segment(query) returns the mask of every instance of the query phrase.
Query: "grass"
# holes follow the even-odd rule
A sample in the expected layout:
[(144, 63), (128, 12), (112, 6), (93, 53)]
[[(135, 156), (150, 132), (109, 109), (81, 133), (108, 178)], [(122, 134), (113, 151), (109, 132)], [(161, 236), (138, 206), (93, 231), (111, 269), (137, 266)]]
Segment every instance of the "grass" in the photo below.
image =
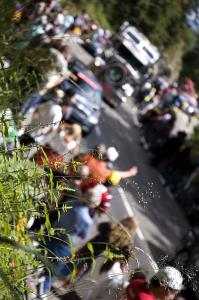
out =
[(182, 67), (182, 58), (184, 51), (184, 43), (182, 40), (178, 42), (178, 43), (171, 46), (166, 49), (166, 56), (168, 63), (171, 68), (172, 72), (172, 76), (174, 80), (178, 78), (180, 72)]

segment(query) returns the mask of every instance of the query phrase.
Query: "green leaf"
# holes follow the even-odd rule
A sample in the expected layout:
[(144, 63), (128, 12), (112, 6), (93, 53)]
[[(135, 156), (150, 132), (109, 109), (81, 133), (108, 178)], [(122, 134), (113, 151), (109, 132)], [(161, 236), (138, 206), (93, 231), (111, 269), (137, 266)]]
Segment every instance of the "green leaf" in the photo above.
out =
[(49, 233), (51, 228), (50, 218), (49, 220), (49, 215), (48, 214), (44, 215), (46, 216), (46, 219), (45, 224), (48, 231)]
[(51, 236), (54, 236), (55, 234), (55, 232), (53, 228), (51, 227), (49, 232)]
[(87, 244), (87, 247), (91, 253), (92, 257), (94, 255), (94, 251), (93, 246), (89, 241)]

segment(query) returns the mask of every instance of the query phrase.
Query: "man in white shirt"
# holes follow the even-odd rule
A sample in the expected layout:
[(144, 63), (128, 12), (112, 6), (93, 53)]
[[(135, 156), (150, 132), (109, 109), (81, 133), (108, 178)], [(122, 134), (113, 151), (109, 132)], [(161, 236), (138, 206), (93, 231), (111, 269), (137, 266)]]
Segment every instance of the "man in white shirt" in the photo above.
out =
[(56, 131), (62, 119), (63, 115), (69, 108), (72, 105), (66, 97), (62, 99), (62, 103), (60, 105), (52, 101), (48, 101), (38, 105), (36, 108), (32, 108), (27, 114), (25, 117), (25, 119), (22, 123), (23, 131), (27, 134), (35, 141), (42, 145), (46, 145), (51, 137), (51, 134)]

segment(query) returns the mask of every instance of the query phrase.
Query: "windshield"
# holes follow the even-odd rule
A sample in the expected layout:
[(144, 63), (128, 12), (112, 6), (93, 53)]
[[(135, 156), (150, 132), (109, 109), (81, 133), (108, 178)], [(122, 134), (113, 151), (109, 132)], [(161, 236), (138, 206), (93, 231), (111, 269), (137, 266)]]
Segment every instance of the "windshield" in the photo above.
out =
[(128, 50), (125, 46), (121, 44), (118, 48), (117, 51), (118, 49), (118, 54), (123, 58), (135, 69), (141, 72), (141, 73), (145, 72), (145, 68), (146, 69), (142, 63)]
[(85, 97), (90, 102), (97, 104), (99, 107), (101, 104), (102, 90), (99, 85), (99, 89), (98, 90), (94, 90), (94, 89), (90, 87), (90, 85), (80, 78), (77, 79), (79, 80), (73, 82), (66, 80), (61, 84), (61, 90), (62, 88), (65, 92), (66, 91), (71, 88), (75, 90), (76, 93), (80, 95)]
[(100, 90), (97, 91), (93, 89), (84, 81), (80, 79), (78, 79), (76, 88), (78, 92), (78, 94), (80, 94), (85, 97), (91, 101), (97, 103), (95, 104), (100, 104), (101, 100), (101, 94)]

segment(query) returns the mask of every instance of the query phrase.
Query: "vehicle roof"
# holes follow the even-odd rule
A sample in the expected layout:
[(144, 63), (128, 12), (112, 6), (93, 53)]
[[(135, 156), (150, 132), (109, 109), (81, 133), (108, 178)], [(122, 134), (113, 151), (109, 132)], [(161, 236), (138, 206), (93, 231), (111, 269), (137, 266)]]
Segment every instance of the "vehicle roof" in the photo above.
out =
[(145, 35), (137, 30), (134, 26), (128, 26), (122, 30), (121, 34), (120, 34), (123, 39), (124, 40), (129, 41), (128, 48), (131, 51), (136, 53), (136, 49), (138, 54), (141, 55), (141, 59), (145, 65), (154, 63), (159, 59), (160, 55), (157, 47), (153, 45)]
[(69, 65), (70, 70), (76, 74), (81, 73), (90, 80), (94, 82), (95, 85), (97, 85), (99, 91), (100, 90), (102, 89), (100, 84), (98, 80), (94, 74), (88, 69), (87, 68), (82, 62), (78, 60), (74, 60), (71, 64), (70, 62), (70, 67)]

